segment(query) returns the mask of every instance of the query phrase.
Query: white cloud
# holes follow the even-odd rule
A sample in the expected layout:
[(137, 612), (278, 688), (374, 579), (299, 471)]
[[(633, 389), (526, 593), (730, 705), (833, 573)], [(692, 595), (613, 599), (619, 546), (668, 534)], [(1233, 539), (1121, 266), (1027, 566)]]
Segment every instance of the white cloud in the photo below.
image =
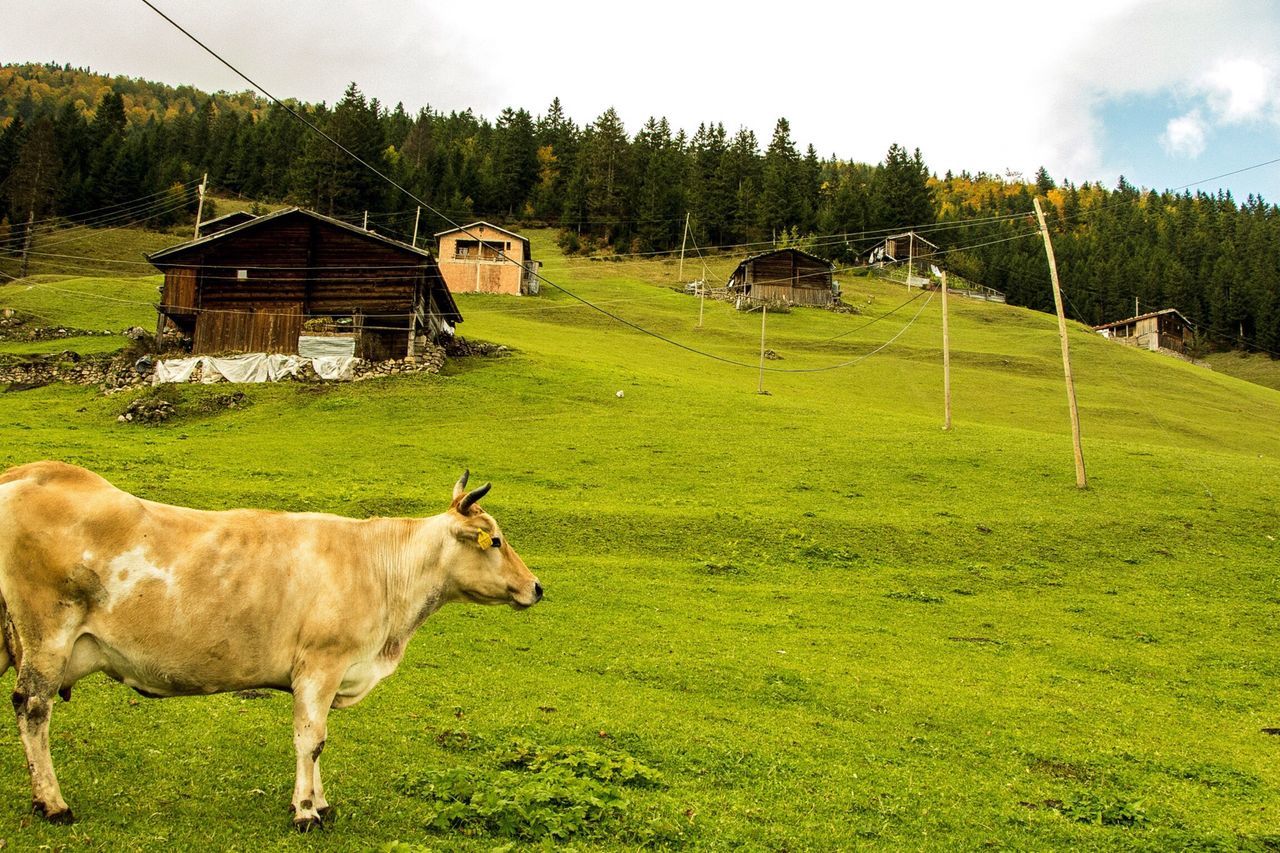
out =
[(1208, 102), (1217, 118), (1224, 123), (1237, 123), (1255, 120), (1274, 110), (1276, 98), (1273, 72), (1267, 65), (1253, 58), (1235, 58), (1219, 62), (1203, 76), (1200, 86), (1205, 90)]
[(1178, 156), (1193, 159), (1203, 153), (1206, 147), (1207, 126), (1198, 108), (1186, 114), (1170, 120), (1160, 139), (1161, 145), (1170, 156)]

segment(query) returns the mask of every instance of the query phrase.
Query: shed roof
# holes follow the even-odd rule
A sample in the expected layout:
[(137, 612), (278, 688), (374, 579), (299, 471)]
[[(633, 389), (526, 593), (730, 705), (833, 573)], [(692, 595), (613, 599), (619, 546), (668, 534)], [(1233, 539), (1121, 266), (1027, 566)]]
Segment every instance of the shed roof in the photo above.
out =
[(939, 246), (927, 240), (914, 231), (910, 231), (888, 236), (880, 245), (884, 245), (891, 240), (896, 240), (904, 238), (911, 238), (913, 242), (924, 244), (934, 249), (939, 249)]
[(1184, 324), (1191, 325), (1190, 321), (1175, 308), (1167, 308), (1125, 319), (1111, 322), (1106, 324), (1098, 325), (1093, 327), (1094, 331), (1099, 331), (1135, 323), (1139, 321), (1165, 315), (1173, 314), (1180, 318)]
[(340, 228), (369, 240), (378, 242), (397, 250), (424, 260), (433, 258), (430, 252), (325, 215), (303, 208), (291, 207), (256, 217), (213, 234), (157, 251), (146, 256), (154, 265), (163, 260), (173, 264), (173, 259), (195, 249), (204, 247), (212, 242), (224, 240), (289, 216), (304, 216), (334, 227)]
[(209, 219), (199, 223), (199, 230), (207, 236), (251, 220), (256, 218), (254, 214), (244, 211), (233, 211), (226, 214)]
[(478, 227), (483, 226), (508, 235), (524, 243), (526, 250), (529, 248), (529, 239), (517, 233), (495, 225), (486, 221), (477, 221), (469, 224), (448, 229), (433, 234), (437, 239), (443, 236), (457, 232), (469, 233), (474, 229)]
[(761, 258), (786, 253), (791, 253), (804, 256), (824, 265), (830, 269), (834, 269), (834, 264), (830, 261), (800, 249), (792, 247), (770, 250), (751, 255), (741, 261), (735, 269), (735, 273), (749, 263)]

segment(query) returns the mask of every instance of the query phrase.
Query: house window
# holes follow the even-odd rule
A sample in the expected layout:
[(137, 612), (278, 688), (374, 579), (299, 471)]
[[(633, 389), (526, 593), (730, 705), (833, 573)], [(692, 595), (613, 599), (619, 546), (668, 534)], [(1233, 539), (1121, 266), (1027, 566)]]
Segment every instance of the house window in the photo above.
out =
[(478, 258), (482, 260), (498, 260), (504, 257), (504, 245), (509, 248), (509, 243), (501, 243), (493, 241), (465, 240), (457, 240), (455, 254), (456, 259), (467, 259)]
[(238, 281), (247, 281), (248, 277), (248, 269), (237, 269), (236, 273), (236, 277)]

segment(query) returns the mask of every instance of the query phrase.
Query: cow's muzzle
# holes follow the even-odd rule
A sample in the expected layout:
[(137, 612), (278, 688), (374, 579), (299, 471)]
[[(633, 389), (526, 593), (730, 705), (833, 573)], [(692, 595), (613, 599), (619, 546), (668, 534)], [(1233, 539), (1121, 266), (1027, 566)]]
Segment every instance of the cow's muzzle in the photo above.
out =
[(512, 601), (512, 606), (517, 609), (526, 609), (538, 603), (543, 597), (543, 587), (536, 579), (533, 586), (532, 594), (529, 600), (523, 601), (513, 596)]

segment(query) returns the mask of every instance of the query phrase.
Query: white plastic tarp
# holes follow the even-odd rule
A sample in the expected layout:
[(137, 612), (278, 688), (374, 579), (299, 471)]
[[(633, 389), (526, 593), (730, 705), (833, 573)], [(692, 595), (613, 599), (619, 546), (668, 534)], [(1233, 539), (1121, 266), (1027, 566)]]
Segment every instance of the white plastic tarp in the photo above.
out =
[(327, 380), (351, 380), (355, 358), (347, 356), (329, 356), (310, 358), (294, 355), (256, 353), (230, 357), (198, 356), (180, 359), (171, 359), (155, 362), (153, 384), (190, 382), (198, 368), (202, 383), (211, 383), (223, 380), (235, 383), (251, 383), (273, 381), (296, 375), (304, 365), (310, 364), (318, 376)]

